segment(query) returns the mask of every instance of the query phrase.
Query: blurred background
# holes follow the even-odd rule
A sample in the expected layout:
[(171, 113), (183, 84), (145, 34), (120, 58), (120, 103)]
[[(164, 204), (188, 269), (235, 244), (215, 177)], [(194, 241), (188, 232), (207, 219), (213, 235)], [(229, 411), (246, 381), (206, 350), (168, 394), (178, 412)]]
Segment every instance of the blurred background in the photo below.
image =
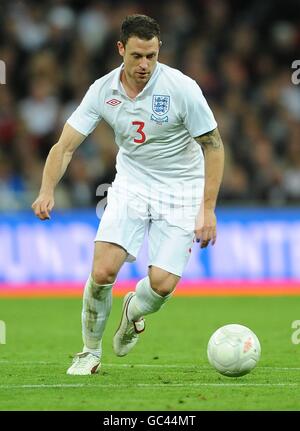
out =
[[(76, 152), (66, 174), (57, 188), (56, 197), (57, 216), (47, 225), (36, 222), (29, 210), (39, 190), (44, 162), (51, 146), (57, 141), (65, 121), (77, 106), (91, 83), (121, 63), (116, 47), (121, 22), (126, 15), (134, 13), (147, 14), (157, 19), (161, 27), (163, 43), (159, 61), (179, 69), (197, 81), (214, 113), (226, 148), (226, 162), (224, 178), (219, 197), (220, 245), (205, 252), (194, 251), (186, 277), (196, 281), (201, 279), (274, 280), (299, 280), (300, 234), (300, 86), (292, 83), (292, 62), (300, 57), (300, 4), (298, 0), (251, 1), (217, 0), (124, 1), (58, 0), (32, 1), (0, 0), (0, 58), (6, 64), (6, 84), (0, 85), (0, 239), (0, 282), (30, 282), (34, 280), (84, 280), (88, 274), (91, 261), (93, 235), (98, 223), (94, 210), (99, 200), (96, 191), (98, 185), (112, 182), (115, 175), (115, 159), (117, 151), (112, 132), (103, 122)], [(145, 257), (123, 273), (121, 279), (129, 280), (140, 277), (145, 268)], [(227, 262), (220, 266), (219, 256)], [(224, 246), (230, 244), (230, 253)]]

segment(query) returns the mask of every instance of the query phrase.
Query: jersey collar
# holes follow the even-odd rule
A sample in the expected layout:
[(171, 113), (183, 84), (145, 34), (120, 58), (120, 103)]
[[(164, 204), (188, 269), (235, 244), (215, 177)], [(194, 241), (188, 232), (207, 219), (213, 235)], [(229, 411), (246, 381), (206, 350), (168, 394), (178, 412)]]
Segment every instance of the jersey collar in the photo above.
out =
[[(116, 90), (120, 93), (124, 93), (123, 92), (121, 88), (121, 84), (120, 79), (121, 73), (124, 67), (124, 63), (122, 63), (115, 71), (112, 82), (110, 87), (112, 90)], [(160, 64), (158, 61), (152, 75), (150, 79), (147, 83), (143, 90), (139, 94), (137, 97), (141, 96), (148, 88), (152, 86), (152, 85), (156, 79), (159, 73), (160, 68)]]

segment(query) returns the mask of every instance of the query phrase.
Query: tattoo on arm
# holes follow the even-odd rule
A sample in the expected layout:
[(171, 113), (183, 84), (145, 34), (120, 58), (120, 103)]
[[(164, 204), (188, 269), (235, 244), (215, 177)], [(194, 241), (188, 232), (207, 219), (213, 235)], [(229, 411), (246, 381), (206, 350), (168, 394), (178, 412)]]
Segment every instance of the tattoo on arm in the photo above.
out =
[(217, 150), (221, 148), (222, 146), (222, 140), (219, 133), (218, 128), (215, 129), (205, 134), (195, 138), (195, 139), (201, 146), (204, 152), (211, 149), (213, 150)]

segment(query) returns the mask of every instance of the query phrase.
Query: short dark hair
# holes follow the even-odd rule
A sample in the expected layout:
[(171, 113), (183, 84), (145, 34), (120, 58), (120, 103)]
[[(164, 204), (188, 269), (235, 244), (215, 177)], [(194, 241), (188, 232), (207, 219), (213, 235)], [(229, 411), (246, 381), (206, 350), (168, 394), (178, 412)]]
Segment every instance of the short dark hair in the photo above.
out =
[(160, 27), (158, 23), (152, 18), (148, 16), (139, 14), (132, 15), (126, 16), (123, 22), (121, 27), (120, 40), (125, 47), (127, 42), (130, 37), (135, 36), (141, 39), (146, 40), (150, 40), (154, 37), (157, 37), (160, 41)]

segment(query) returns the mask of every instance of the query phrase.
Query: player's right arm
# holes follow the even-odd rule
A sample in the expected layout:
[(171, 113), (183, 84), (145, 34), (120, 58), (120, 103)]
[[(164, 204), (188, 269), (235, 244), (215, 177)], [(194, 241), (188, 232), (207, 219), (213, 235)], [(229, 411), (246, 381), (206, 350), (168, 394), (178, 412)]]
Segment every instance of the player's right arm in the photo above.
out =
[(87, 137), (79, 132), (66, 122), (61, 135), (58, 141), (51, 149), (47, 157), (43, 172), (41, 188), (38, 196), (32, 205), (32, 208), (36, 216), (42, 220), (50, 219), (50, 213), (54, 205), (54, 191), (56, 186), (64, 174), (70, 162), (74, 152), (81, 143)]

